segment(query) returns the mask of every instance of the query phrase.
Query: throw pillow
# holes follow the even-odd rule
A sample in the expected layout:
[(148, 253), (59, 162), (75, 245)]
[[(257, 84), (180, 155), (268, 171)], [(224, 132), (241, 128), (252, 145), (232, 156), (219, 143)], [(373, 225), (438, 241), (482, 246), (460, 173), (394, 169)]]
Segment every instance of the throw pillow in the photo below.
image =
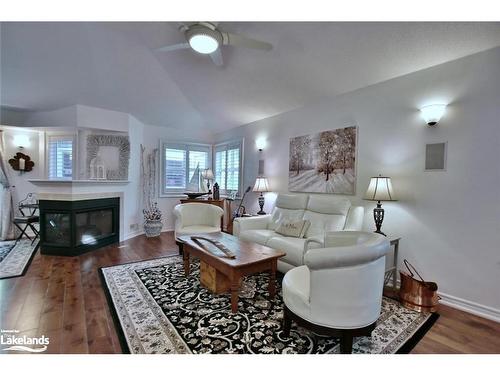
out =
[(280, 234), (286, 236), (290, 237), (303, 238), (305, 235), (310, 225), (310, 220), (294, 220), (296, 221), (283, 220), (279, 224), (275, 231)]

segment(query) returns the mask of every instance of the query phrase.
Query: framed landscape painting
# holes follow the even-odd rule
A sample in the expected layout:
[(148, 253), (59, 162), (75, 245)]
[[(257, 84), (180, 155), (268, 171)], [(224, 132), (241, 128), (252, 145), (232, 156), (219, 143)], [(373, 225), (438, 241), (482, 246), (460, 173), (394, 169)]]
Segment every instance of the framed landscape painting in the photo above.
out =
[(289, 191), (298, 192), (332, 193), (341, 194), (355, 194), (356, 178), (357, 132), (357, 126), (349, 127), (325, 131), (311, 135), (298, 136), (290, 139), (289, 160)]

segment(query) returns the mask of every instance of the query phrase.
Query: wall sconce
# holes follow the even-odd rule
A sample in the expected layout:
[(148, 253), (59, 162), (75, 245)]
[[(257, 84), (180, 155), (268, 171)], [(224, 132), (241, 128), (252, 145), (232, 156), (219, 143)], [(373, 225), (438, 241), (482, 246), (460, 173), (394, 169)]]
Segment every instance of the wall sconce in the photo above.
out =
[(266, 143), (266, 138), (262, 137), (256, 139), (255, 144), (259, 151), (259, 159), (258, 176), (260, 176), (264, 175), (264, 161), (262, 157), (262, 152), (265, 147), (266, 147), (267, 141)]
[(257, 147), (259, 151), (262, 151), (266, 146), (267, 145), (266, 138), (262, 137), (258, 138), (257, 138), (255, 142)]
[(30, 146), (30, 141), (28, 136), (24, 134), (18, 134), (13, 137), (13, 142), (14, 146), (19, 148), (21, 149), (26, 148)]
[(422, 116), (426, 122), (429, 126), (433, 126), (437, 124), (440, 120), (444, 114), (446, 109), (446, 105), (444, 104), (435, 104), (431, 105), (425, 106), (420, 109)]

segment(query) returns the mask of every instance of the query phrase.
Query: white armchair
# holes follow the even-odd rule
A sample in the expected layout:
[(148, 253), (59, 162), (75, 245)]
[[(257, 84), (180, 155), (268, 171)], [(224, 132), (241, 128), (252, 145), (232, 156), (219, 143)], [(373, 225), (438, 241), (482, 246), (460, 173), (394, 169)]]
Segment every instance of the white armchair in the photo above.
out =
[(352, 231), (329, 233), (325, 236), (325, 248), (308, 250), (303, 260), (305, 265), (291, 269), (285, 275), (283, 281), (284, 321), (284, 334), (289, 335), (292, 320), (318, 334), (340, 337), (340, 353), (351, 353), (353, 337), (370, 335), (380, 314), (385, 268), (385, 256), (391, 248), (389, 242), (384, 236), (374, 233)]
[(221, 230), (221, 221), (224, 211), (219, 207), (211, 204), (201, 203), (187, 203), (176, 205), (174, 209), (175, 221), (175, 236), (176, 242), (179, 247), (179, 253), (182, 253), (182, 243), (178, 239), (179, 236), (189, 234), (211, 233), (220, 232)]

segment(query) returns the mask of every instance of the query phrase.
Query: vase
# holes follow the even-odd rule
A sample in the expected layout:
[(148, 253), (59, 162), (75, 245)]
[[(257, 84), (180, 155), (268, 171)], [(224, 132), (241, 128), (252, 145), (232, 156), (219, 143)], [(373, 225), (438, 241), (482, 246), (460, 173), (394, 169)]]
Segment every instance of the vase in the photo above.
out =
[(144, 223), (144, 231), (146, 235), (146, 237), (156, 237), (160, 236), (161, 230), (163, 225), (161, 220), (146, 220)]

